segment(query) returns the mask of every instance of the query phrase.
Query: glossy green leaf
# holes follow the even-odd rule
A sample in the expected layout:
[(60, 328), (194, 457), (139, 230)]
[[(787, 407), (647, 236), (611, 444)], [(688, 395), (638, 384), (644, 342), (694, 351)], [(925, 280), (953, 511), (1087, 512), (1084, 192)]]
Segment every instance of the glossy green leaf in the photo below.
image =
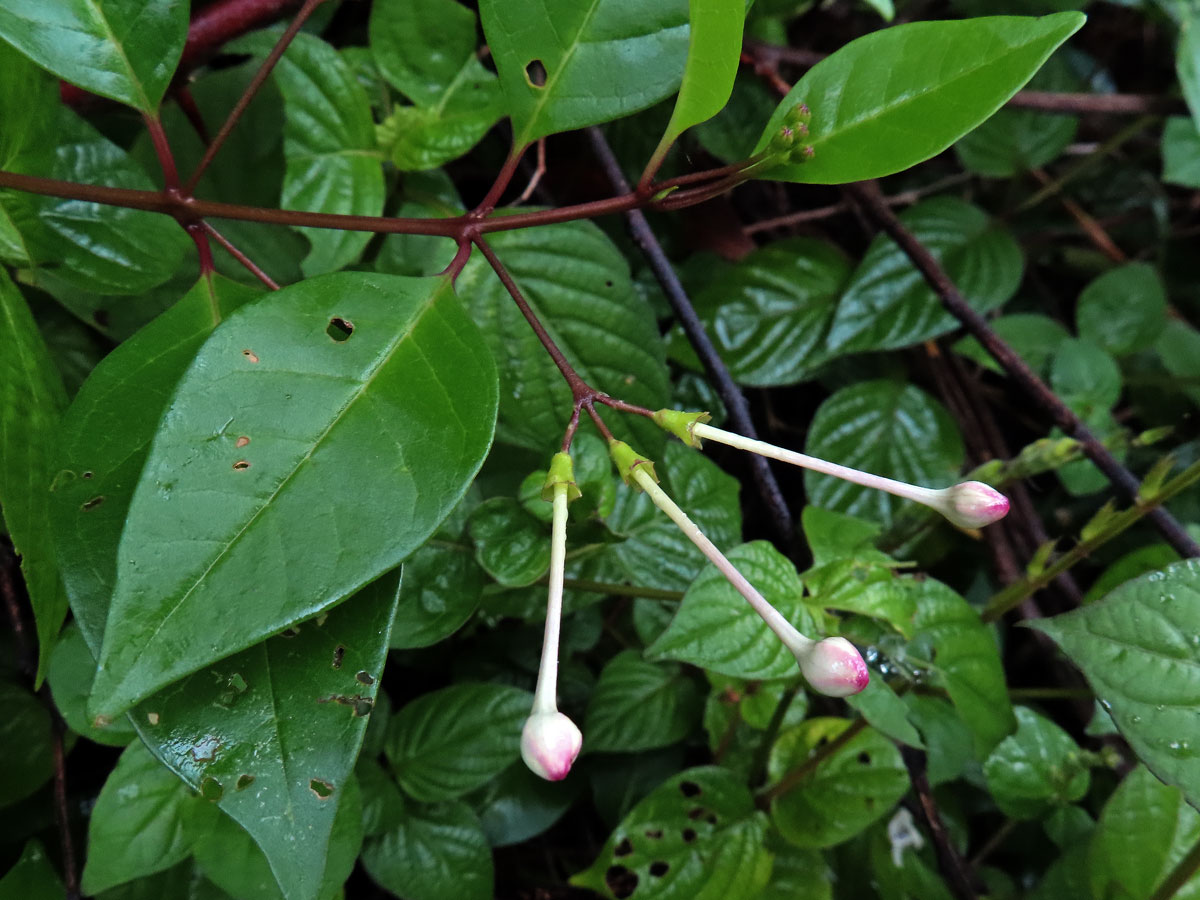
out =
[(1181, 3), (1172, 7), (1180, 16), (1180, 29), (1178, 43), (1176, 50), (1176, 72), (1184, 98), (1191, 112), (1194, 126), (1200, 131), (1200, 12), (1190, 4)]
[[(773, 634), (745, 600), (715, 567), (708, 565), (700, 572), (685, 594), (678, 611), (665, 632), (645, 651), (649, 659), (673, 659), (693, 664), (714, 672), (735, 677), (760, 679), (792, 677), (798, 669), (794, 656)], [(815, 629), (802, 597), (803, 589), (793, 564), (767, 542), (757, 541), (734, 548), (726, 554), (735, 567), (802, 633), (812, 635)]]
[[(1066, 328), (1056, 320), (1042, 314), (1019, 313), (1000, 317), (991, 321), (992, 328), (1003, 341), (1015, 350), (1030, 367), (1044, 379), (1048, 376), (1049, 366), (1060, 345), (1071, 337)], [(955, 343), (953, 349), (984, 367), (999, 374), (1002, 370), (999, 365), (974, 337), (967, 337)]]
[[(374, 265), (378, 271), (392, 274), (421, 276), (438, 274), (446, 268), (454, 258), (457, 249), (453, 239), (422, 235), (389, 234), (384, 236)], [(459, 215), (465, 211), (454, 184), (442, 169), (429, 172), (413, 172), (406, 175), (403, 182), (404, 200), (396, 214), (405, 217), (443, 218)]]
[[(192, 671), (320, 612), (395, 565), (424, 541), (466, 490), (490, 444), (495, 403), (494, 372), (486, 348), (444, 279), (411, 279), (347, 272), (300, 283), (241, 310), (215, 331), (180, 382), (138, 482), (123, 535), (116, 585), (92, 700), (92, 712), (111, 716)], [(328, 516), (311, 516), (311, 509), (328, 509)], [(369, 478), (356, 492), (344, 488)]]
[[(1162, 784), (1145, 767), (1139, 766), (1126, 776), (1104, 806), (1090, 844), (1090, 868), (1092, 896), (1101, 900), (1147, 900), (1200, 838), (1200, 813), (1188, 805), (1180, 789)], [(1200, 877), (1194, 875), (1171, 896), (1193, 900), (1200, 892)]]
[(391, 632), (391, 647), (397, 649), (424, 647), (437, 643), (454, 632), (466, 622), (478, 606), (487, 578), (466, 546), (443, 544), (435, 539), (419, 549), (405, 561), (400, 598)]
[(137, 735), (127, 717), (120, 717), (114, 720), (94, 719), (87, 714), (86, 705), (95, 673), (95, 660), (78, 626), (71, 622), (62, 632), (50, 661), (47, 677), (56, 708), (73, 731), (96, 742), (123, 748)]
[(47, 500), (52, 471), (50, 458), (61, 413), (67, 402), (62, 382), (23, 296), (4, 271), (0, 271), (0, 388), (0, 501), (4, 522), (17, 553), (21, 555), (21, 569), (33, 609), (38, 639), (38, 684), (44, 676), (53, 646), (68, 609), (56, 567)]
[(624, 651), (611, 659), (601, 672), (589, 703), (583, 731), (585, 752), (631, 752), (666, 746), (681, 740), (689, 734), (699, 718), (700, 696), (692, 679), (686, 676), (679, 666), (657, 664), (643, 660), (637, 651)]
[(764, 148), (796, 104), (805, 103), (814, 114), (806, 142), (815, 152), (807, 162), (774, 167), (764, 174), (771, 179), (809, 183), (835, 184), (881, 177), (908, 168), (937, 154), (985, 120), (1029, 80), (1051, 53), (1084, 24), (1080, 13), (1068, 12), (1037, 18), (999, 16), (958, 21), (914, 22), (881, 30), (852, 41), (808, 71), (786, 96), (768, 123), (756, 150)]
[[(909, 777), (896, 746), (869, 727), (826, 757), (794, 787), (774, 798), (771, 805), (772, 818), (783, 837), (796, 846), (814, 848), (832, 846), (855, 836), (875, 821), (887, 815), (909, 788)], [(851, 724), (847, 719), (815, 718), (781, 734), (771, 750), (768, 767), (770, 781), (777, 782), (792, 770), (803, 764), (820, 745), (838, 737)]]
[[(827, 357), (823, 345), (841, 293), (852, 273), (845, 255), (831, 244), (809, 238), (791, 238), (757, 249), (735, 266), (725, 269), (695, 296), (694, 303), (730, 372), (739, 383), (762, 387), (792, 384), (802, 379)], [(672, 332), (672, 353), (683, 362), (698, 365), (681, 332)]]
[[(670, 394), (663, 350), (650, 306), (634, 291), (626, 261), (612, 241), (591, 222), (582, 221), (494, 234), (488, 240), (555, 341), (577, 371), (590, 385), (628, 401), (654, 410), (665, 405)], [(571, 405), (571, 392), (509, 295), (480, 254), (476, 253), (456, 280), (456, 288), (472, 318), (482, 329), (500, 370), (501, 402), (497, 439), (549, 453), (557, 449)], [(662, 431), (642, 417), (607, 417), (617, 437), (630, 441), (643, 453), (654, 454), (664, 441)]]
[(521, 728), (532, 706), (532, 696), (525, 691), (502, 685), (463, 683), (424, 695), (398, 711), (389, 723), (386, 747), (387, 756), (402, 788), (415, 799), (430, 802), (452, 799), (480, 786), (513, 763), (518, 758)]
[[(653, 503), (646, 494), (619, 485), (614, 510), (607, 519), (608, 526), (627, 540), (606, 550), (636, 584), (684, 591), (707, 562), (695, 546)], [(703, 455), (676, 442), (666, 444), (658, 462), (657, 471), (667, 492), (718, 547), (727, 548), (740, 540), (742, 523), (738, 498), (739, 483)]]
[(388, 0), (373, 5), (368, 33), (374, 60), (385, 78), (415, 105), (396, 107), (381, 128), (381, 143), (388, 146), (391, 159), (402, 170), (432, 169), (456, 158), (472, 148), (503, 114), (503, 98), (497, 77), (485, 68), (476, 55), (476, 14), (453, 0)]
[(1189, 379), (1200, 379), (1200, 332), (1185, 322), (1177, 319), (1169, 319), (1154, 348), (1168, 372), (1180, 379), (1182, 392), (1195, 404), (1200, 405), (1200, 386), (1193, 381), (1189, 386)]
[(0, 8), (0, 38), (57, 76), (97, 94), (123, 102), (153, 116), (175, 71), (187, 35), (189, 4), (178, 0), (8, 0)]
[(584, 786), (580, 780), (574, 779), (565, 782), (549, 782), (532, 773), (521, 760), (515, 763), (467, 799), (477, 814), (488, 843), (493, 847), (504, 847), (524, 842), (543, 833), (558, 821), (578, 799), (579, 794)]
[(82, 889), (90, 896), (116, 885), (170, 868), (191, 854), (191, 842), (185, 834), (184, 822), (189, 804), (207, 802), (192, 793), (176, 775), (160, 763), (140, 741), (134, 741), (125, 751), (104, 784), (90, 818), (87, 860), (82, 876)]
[[(912, 345), (954, 330), (958, 325), (899, 246), (883, 235), (876, 237), (846, 286), (824, 339), (823, 357), (870, 350), (893, 349)], [(901, 220), (936, 257), (972, 307), (981, 314), (999, 306), (1011, 298), (1022, 280), (1023, 264), (1021, 250), (1009, 231), (979, 208), (953, 197), (930, 199), (901, 214)]]
[(1195, 188), (1200, 187), (1200, 128), (1190, 119), (1182, 117), (1169, 117), (1166, 123), (1162, 138), (1163, 171), (1161, 179), (1165, 182)]
[(1092, 341), (1113, 356), (1121, 357), (1151, 347), (1165, 326), (1167, 302), (1164, 290), (1155, 268), (1147, 263), (1130, 263), (1109, 271), (1089, 283), (1080, 295), (1076, 309), (1076, 320), (1080, 337)]
[(687, 769), (668, 779), (630, 811), (606, 842), (593, 866), (571, 878), (572, 884), (599, 892), (603, 897), (639, 900), (750, 900), (760, 894), (771, 872), (771, 858), (763, 844), (767, 829), (766, 817), (756, 809), (746, 785), (730, 771), (714, 767)]
[(689, 36), (686, 0), (671, 0), (648, 7), (636, 0), (600, 0), (586, 5), (567, 0), (481, 0), (480, 11), (485, 37), (495, 63), (513, 123), (513, 147), (522, 147), (546, 135), (584, 127), (623, 117), (658, 102), (676, 90), (685, 65)]
[(1100, 601), (1070, 613), (1029, 623), (1052, 637), (1084, 673), (1100, 701), (1139, 758), (1163, 781), (1181, 788), (1191, 804), (1200, 803), (1200, 724), (1193, 712), (1200, 699), (1200, 564), (1188, 559), (1128, 582)]
[[(283, 96), (285, 113), (284, 150), (287, 163), (281, 198), (282, 207), (314, 212), (378, 216), (383, 212), (384, 183), (369, 99), (351, 69), (334, 48), (312, 34), (299, 33), (272, 72)], [(356, 260), (372, 236), (368, 233), (327, 229), (299, 228), (312, 247), (300, 266), (307, 277), (335, 271)], [(234, 46), (264, 55), (274, 45), (277, 34), (263, 31)]]
[[(889, 380), (866, 381), (838, 390), (820, 405), (808, 430), (805, 453), (868, 472), (928, 487), (943, 487), (955, 482), (964, 457), (963, 445), (954, 422), (941, 404), (915, 386)], [(828, 476), (805, 471), (804, 479), (810, 502), (832, 510), (889, 523), (907, 501)]]
[(194, 848), (197, 866), (210, 880), (235, 900), (290, 900), (302, 896), (323, 900), (335, 900), (343, 896), (342, 887), (354, 867), (363, 841), (362, 822), (362, 800), (356, 781), (351, 777), (345, 784), (345, 796), (340, 800), (328, 839), (329, 848), (328, 857), (321, 853), (320, 867), (316, 872), (319, 882), (301, 891), (286, 887), (282, 893), (276, 881), (280, 873), (268, 866), (268, 859), (249, 834), (227, 817), (218, 815), (198, 815), (189, 820), (189, 828), (195, 843)]
[(666, 149), (686, 130), (715, 116), (728, 102), (733, 88), (741, 52), (743, 27), (747, 9), (744, 0), (689, 0), (689, 41), (687, 58), (678, 97), (660, 147)]
[(42, 845), (35, 839), (31, 839), (26, 845), (19, 859), (0, 880), (0, 900), (65, 900), (65, 890)]
[(1018, 726), (1016, 732), (1002, 740), (982, 764), (989, 791), (1002, 812), (1013, 819), (1029, 819), (1041, 817), (1052, 810), (1080, 800), (1086, 793), (1090, 783), (1089, 769), (1077, 743), (1058, 725), (1027, 707), (1018, 707), (1015, 711)]
[[(17, 172), (44, 171), (47, 164), (44, 158), (46, 146), (56, 142), (54, 126), (58, 116), (58, 99), (53, 78), (39, 69), (18, 52), (0, 40), (0, 121), (4, 121), (4, 129), (0, 133), (0, 169)], [(10, 192), (0, 192), (0, 259), (14, 265), (30, 265), (32, 260), (30, 251), (5, 205)]]
[(550, 562), (550, 534), (544, 524), (524, 509), (516, 499), (497, 497), (484, 502), (472, 512), (468, 531), (475, 544), (476, 561), (501, 585), (517, 587), (531, 584), (547, 572)]
[(0, 680), (0, 809), (31, 795), (50, 779), (53, 773), (52, 726), (49, 709), (26, 689), (6, 680)]
[(363, 847), (363, 865), (374, 881), (392, 893), (407, 900), (489, 900), (493, 895), (493, 868), (491, 850), (481, 828), (479, 819), (469, 806), (458, 800), (431, 805), (405, 803), (402, 822), (381, 835), (368, 840)]
[(932, 787), (957, 779), (974, 760), (974, 744), (972, 734), (947, 700), (937, 697), (925, 696), (909, 692), (903, 699), (909, 709), (909, 719), (921, 734), (926, 751), (927, 774)]
[(1112, 357), (1093, 341), (1085, 338), (1063, 341), (1053, 361), (1051, 372), (1051, 385), (1073, 411), (1082, 418), (1091, 420), (1097, 413), (1108, 412), (1120, 398), (1122, 383), (1120, 370)]
[[(25, 251), (35, 270), (25, 278), (37, 282), (40, 276), (48, 276), (45, 287), (80, 318), (82, 305), (72, 293), (136, 295), (165, 282), (178, 269), (191, 243), (181, 228), (162, 216), (128, 208), (6, 191), (0, 193), (0, 204), (23, 241)], [(52, 121), (57, 145), (55, 151), (20, 157), (13, 168), (20, 173), (115, 187), (144, 190), (156, 187), (143, 170), (129, 155), (69, 109), (61, 107)]]
[(935, 682), (945, 688), (960, 717), (974, 735), (977, 757), (983, 759), (1017, 727), (1008, 695), (1003, 668), (995, 641), (975, 610), (956, 592), (933, 578), (906, 581), (916, 600), (917, 614), (915, 622), (916, 634), (907, 651), (910, 664), (928, 665)]
[(856, 694), (846, 698), (847, 705), (856, 710), (873, 728), (893, 740), (921, 749), (924, 745), (919, 734), (908, 718), (908, 707), (887, 682), (882, 672), (872, 670), (870, 680), (866, 688)]
[(106, 891), (99, 896), (99, 900), (161, 900), (166, 897), (175, 900), (232, 900), (229, 894), (217, 887), (199, 871), (193, 860), (189, 860), (161, 873), (132, 881)]
[(778, 99), (752, 70), (745, 67), (736, 78), (730, 98), (724, 109), (713, 118), (696, 127), (692, 135), (706, 151), (724, 163), (733, 163), (747, 158), (751, 155), (761, 123), (771, 116)]
[(820, 852), (812, 849), (795, 847), (771, 837), (775, 839), (769, 843), (774, 858), (769, 883), (758, 900), (833, 900), (833, 889), (826, 860)]

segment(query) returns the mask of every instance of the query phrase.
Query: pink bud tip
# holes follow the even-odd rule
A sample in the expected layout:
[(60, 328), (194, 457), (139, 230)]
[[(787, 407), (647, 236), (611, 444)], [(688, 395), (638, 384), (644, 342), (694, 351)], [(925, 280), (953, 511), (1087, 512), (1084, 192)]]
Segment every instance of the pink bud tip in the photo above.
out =
[(1005, 496), (988, 485), (975, 481), (961, 483), (945, 490), (945, 495), (948, 501), (943, 513), (952, 523), (964, 528), (980, 528), (993, 523), (1004, 517), (1009, 512), (1009, 501)]
[(551, 713), (534, 713), (526, 721), (521, 736), (521, 756), (530, 770), (544, 779), (551, 781), (560, 781), (566, 777), (579, 753), (582, 745), (582, 735), (579, 728), (565, 715), (558, 711)]
[(866, 688), (870, 679), (868, 668), (860, 653), (849, 641), (841, 637), (830, 637), (815, 643), (797, 657), (804, 676), (815, 690), (828, 696), (843, 697), (857, 694)]

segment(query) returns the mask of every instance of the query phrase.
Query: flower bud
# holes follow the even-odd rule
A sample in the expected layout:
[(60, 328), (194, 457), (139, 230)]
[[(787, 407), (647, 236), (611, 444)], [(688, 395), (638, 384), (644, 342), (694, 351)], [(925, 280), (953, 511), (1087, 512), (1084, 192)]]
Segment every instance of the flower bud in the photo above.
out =
[(847, 640), (841, 637), (830, 637), (793, 651), (805, 678), (817, 692), (834, 697), (844, 697), (859, 693), (867, 687), (870, 679), (868, 668), (858, 650)]
[(993, 523), (1004, 517), (1009, 512), (1009, 502), (1007, 498), (990, 486), (978, 481), (971, 481), (962, 483), (946, 489), (942, 492), (944, 501), (940, 508), (943, 515), (954, 524), (962, 528), (979, 528)]
[(521, 736), (521, 755), (528, 768), (537, 775), (549, 781), (559, 781), (565, 778), (581, 749), (582, 735), (578, 727), (563, 713), (555, 711), (531, 714), (526, 721)]

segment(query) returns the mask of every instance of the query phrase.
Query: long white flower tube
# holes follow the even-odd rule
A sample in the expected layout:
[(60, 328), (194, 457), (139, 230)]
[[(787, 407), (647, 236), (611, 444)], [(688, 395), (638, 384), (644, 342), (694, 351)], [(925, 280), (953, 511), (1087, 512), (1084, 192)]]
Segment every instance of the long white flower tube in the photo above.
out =
[(569, 455), (562, 453), (555, 456), (545, 485), (553, 506), (548, 600), (541, 659), (532, 710), (523, 728), (521, 742), (521, 756), (530, 770), (544, 779), (555, 781), (565, 778), (582, 748), (582, 735), (578, 727), (557, 709), (557, 681), (566, 545), (566, 528), (568, 505), (571, 493), (580, 495), (573, 482), (573, 469)]

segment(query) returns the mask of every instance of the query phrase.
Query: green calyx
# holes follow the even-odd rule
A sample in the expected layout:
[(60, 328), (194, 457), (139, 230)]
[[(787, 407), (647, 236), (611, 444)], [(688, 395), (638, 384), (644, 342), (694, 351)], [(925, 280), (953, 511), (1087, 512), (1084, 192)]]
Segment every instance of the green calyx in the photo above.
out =
[(663, 429), (674, 435), (687, 445), (699, 449), (702, 445), (701, 440), (693, 434), (693, 426), (698, 423), (706, 423), (711, 420), (711, 415), (707, 412), (691, 412), (668, 409), (661, 409), (653, 413), (653, 421)]
[(568, 452), (558, 452), (553, 457), (542, 488), (542, 499), (549, 502), (553, 500), (555, 486), (561, 484), (567, 485), (567, 497), (569, 502), (581, 497), (582, 493), (575, 482), (573, 462)]
[(657, 483), (659, 480), (655, 472), (653, 462), (639, 454), (625, 442), (613, 439), (609, 441), (609, 452), (625, 484), (637, 487), (632, 474), (635, 467), (641, 467), (648, 472), (652, 479)]

